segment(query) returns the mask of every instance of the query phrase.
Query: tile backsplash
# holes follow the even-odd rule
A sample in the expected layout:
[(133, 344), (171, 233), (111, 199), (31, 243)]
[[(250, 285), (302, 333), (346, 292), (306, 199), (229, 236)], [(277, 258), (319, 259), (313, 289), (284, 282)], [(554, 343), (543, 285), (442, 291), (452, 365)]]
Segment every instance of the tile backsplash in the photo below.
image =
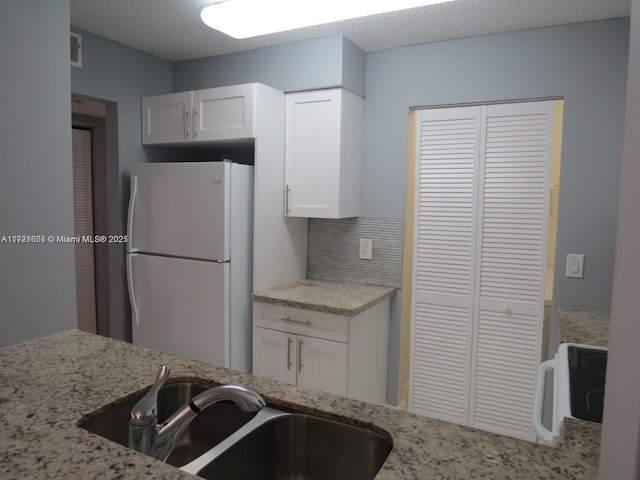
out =
[[(371, 284), (401, 288), (404, 219), (400, 218), (360, 217), (340, 220), (324, 219), (309, 219), (308, 259), (308, 279)], [(372, 260), (364, 260), (359, 258), (359, 238), (373, 239)]]

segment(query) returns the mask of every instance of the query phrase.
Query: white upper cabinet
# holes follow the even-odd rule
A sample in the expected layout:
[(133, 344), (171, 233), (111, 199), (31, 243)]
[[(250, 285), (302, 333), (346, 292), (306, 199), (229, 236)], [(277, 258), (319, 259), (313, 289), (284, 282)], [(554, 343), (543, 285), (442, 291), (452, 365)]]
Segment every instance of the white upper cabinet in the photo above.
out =
[(199, 141), (250, 138), (255, 137), (253, 106), (253, 84), (232, 86), (193, 91), (193, 115), (194, 139)]
[(285, 160), (285, 215), (293, 217), (326, 218), (341, 218), (354, 217), (360, 215), (360, 181), (361, 171), (363, 98), (343, 89), (322, 90), (290, 93), (286, 95)]
[(192, 122), (190, 117), (192, 108), (192, 91), (142, 98), (142, 144), (177, 143), (191, 141), (193, 130)]
[(142, 98), (142, 141), (145, 145), (180, 143), (199, 141), (233, 140), (255, 137), (254, 112), (254, 84), (231, 86)]

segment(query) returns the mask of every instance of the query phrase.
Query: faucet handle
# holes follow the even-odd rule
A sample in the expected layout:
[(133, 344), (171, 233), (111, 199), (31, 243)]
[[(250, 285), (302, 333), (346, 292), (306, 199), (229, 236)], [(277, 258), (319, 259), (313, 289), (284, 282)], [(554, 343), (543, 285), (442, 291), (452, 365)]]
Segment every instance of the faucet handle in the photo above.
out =
[(154, 384), (149, 391), (133, 408), (130, 413), (130, 423), (135, 426), (146, 426), (157, 422), (157, 394), (169, 377), (170, 373), (170, 367), (167, 365), (161, 365), (158, 370)]

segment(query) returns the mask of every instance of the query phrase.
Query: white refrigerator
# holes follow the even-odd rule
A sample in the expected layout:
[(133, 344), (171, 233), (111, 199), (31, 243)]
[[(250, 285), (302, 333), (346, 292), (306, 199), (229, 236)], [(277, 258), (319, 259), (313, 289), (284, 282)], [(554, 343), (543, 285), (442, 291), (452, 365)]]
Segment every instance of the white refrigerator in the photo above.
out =
[(132, 342), (136, 344), (229, 368), (247, 372), (251, 369), (251, 323), (253, 192), (253, 167), (221, 161), (214, 162), (136, 163), (131, 166), (131, 194), (128, 214), (127, 277), (132, 314)]

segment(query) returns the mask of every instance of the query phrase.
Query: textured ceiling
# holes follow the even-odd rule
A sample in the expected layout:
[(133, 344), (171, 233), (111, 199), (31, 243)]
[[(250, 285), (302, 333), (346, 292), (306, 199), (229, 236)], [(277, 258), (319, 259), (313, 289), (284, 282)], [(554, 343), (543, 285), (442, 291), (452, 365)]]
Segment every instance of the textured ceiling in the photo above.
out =
[(200, 10), (214, 0), (71, 0), (71, 25), (130, 46), (168, 60), (175, 61), (219, 55), (268, 46), (339, 34), (343, 35), (367, 53), (410, 45), (482, 35), (596, 20), (630, 16), (630, 0), (457, 0), (452, 2), (314, 27), (242, 40), (236, 40), (205, 26), (200, 19)]

